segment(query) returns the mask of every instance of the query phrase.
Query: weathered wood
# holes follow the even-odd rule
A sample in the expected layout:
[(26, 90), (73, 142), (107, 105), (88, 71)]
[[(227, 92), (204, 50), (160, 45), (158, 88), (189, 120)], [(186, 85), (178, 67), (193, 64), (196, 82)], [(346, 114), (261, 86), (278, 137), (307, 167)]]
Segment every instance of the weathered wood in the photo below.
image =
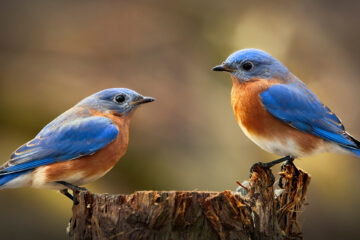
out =
[(304, 204), (307, 188), (310, 182), (310, 176), (302, 170), (296, 169), (294, 165), (288, 164), (283, 167), (279, 181), (282, 187), (279, 194), (274, 194), (274, 190), (271, 184), (271, 171), (256, 166), (247, 186), (241, 190), (242, 194), (229, 191), (219, 192), (194, 192), (172, 191), (168, 192), (158, 191), (142, 191), (129, 195), (93, 194), (89, 192), (81, 192), (75, 194), (79, 201), (78, 205), (73, 205), (73, 215), (69, 227), (69, 236), (73, 239), (173, 239), (221, 240), (228, 239), (302, 239), (301, 230), (297, 220), (299, 214)]

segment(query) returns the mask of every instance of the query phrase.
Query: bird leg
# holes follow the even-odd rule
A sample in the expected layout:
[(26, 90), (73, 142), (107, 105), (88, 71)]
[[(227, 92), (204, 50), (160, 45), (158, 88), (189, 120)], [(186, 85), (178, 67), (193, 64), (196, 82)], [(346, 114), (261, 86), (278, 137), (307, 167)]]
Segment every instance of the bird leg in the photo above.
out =
[[(286, 161), (286, 163), (291, 162), (291, 164), (293, 164), (292, 162), (294, 159), (294, 158), (290, 156), (287, 156), (270, 162), (265, 163), (261, 162), (256, 163), (251, 166), (250, 171), (250, 179), (255, 167), (260, 167), (265, 169), (269, 169), (275, 165), (283, 162)], [(271, 171), (269, 171), (271, 179), (271, 184), (268, 186), (270, 187), (274, 184), (275, 180), (275, 178)]]
[(56, 181), (56, 183), (61, 184), (70, 189), (74, 191), (89, 191), (86, 188), (73, 185), (67, 182), (63, 181)]
[[(87, 191), (87, 189), (85, 188), (73, 185), (64, 181), (57, 181), (56, 183), (63, 185), (68, 188), (60, 190), (60, 194), (61, 193), (73, 201), (74, 205), (77, 205), (79, 203), (75, 196), (75, 191)], [(68, 191), (68, 189), (71, 189), (73, 191), (73, 195), (71, 195)]]
[(296, 166), (295, 166), (293, 162), (294, 158), (293, 158), (286, 160), (281, 166), (281, 170), (284, 170), (286, 166), (286, 165), (290, 165), (294, 167), (295, 173), (297, 175), (299, 175), (300, 172), (299, 171)]
[(75, 198), (77, 197), (75, 197), (68, 192), (68, 189), (64, 189), (60, 190), (60, 192), (61, 193), (67, 197), (71, 200), (73, 201), (74, 205), (80, 204), (79, 203), (79, 201)]

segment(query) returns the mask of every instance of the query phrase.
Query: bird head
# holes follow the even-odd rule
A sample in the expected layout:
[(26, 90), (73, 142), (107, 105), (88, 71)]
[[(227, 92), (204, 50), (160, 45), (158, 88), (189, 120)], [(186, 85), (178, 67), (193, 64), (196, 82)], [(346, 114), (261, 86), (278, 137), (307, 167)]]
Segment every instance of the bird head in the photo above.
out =
[(140, 105), (146, 103), (152, 102), (156, 99), (149, 97), (145, 97), (138, 93), (132, 90), (124, 88), (113, 88), (109, 89), (106, 89), (96, 93), (86, 98), (79, 103), (78, 106), (85, 106), (100, 112), (107, 113), (112, 113), (118, 116), (126, 116), (132, 112)]
[(216, 66), (211, 70), (216, 71), (223, 71), (228, 72), (238, 80), (238, 81), (243, 82), (249, 81), (253, 79), (270, 79), (275, 78), (284, 79), (288, 76), (289, 72), (287, 68), (279, 61), (266, 52), (256, 49), (245, 49), (234, 52), (220, 65)]

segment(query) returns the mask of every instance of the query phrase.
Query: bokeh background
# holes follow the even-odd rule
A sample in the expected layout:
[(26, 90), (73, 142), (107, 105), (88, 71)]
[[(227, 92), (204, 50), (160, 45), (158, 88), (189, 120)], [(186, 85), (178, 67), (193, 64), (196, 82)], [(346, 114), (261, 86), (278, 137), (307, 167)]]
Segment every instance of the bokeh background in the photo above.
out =
[[(27, 1), (10, 0), (0, 2), (0, 162), (7, 161), (12, 151), (31, 138), (48, 122), (86, 96), (103, 89), (113, 87), (127, 87), (156, 98), (157, 102), (141, 107), (133, 117), (129, 150), (115, 168), (103, 178), (87, 187), (94, 192), (131, 193), (136, 190), (208, 190), (219, 191), (236, 188), (235, 181), (246, 179), (250, 165), (258, 161), (268, 161), (276, 157), (261, 150), (246, 138), (236, 124), (230, 103), (231, 82), (227, 74), (211, 72), (211, 67), (220, 63), (233, 51), (251, 47), (263, 49), (279, 59), (296, 75), (302, 79), (343, 121), (353, 135), (360, 138), (359, 79), (360, 50), (359, 37), (360, 7), (357, 1), (311, 0), (295, 1), (224, 1), (214, 0), (94, 1), (90, 0), (66, 1), (33, 0)], [(307, 207), (302, 218), (305, 239), (357, 239), (360, 219), (360, 160), (350, 156), (324, 154), (298, 160), (295, 164), (311, 173), (312, 177)], [(71, 202), (55, 191), (28, 189), (0, 191), (0, 225), (1, 239), (66, 239), (65, 228), (71, 215)]]

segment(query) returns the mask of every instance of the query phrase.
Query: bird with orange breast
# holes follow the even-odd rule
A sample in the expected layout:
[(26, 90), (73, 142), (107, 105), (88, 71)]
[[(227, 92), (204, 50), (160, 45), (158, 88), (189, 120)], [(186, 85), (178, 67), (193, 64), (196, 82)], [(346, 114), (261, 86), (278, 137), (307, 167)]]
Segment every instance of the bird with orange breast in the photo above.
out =
[(0, 189), (26, 187), (56, 189), (77, 203), (76, 199), (67, 190), (87, 190), (79, 186), (96, 180), (104, 175), (114, 167), (117, 162), (126, 152), (129, 139), (129, 125), (132, 114), (139, 105), (155, 101), (150, 97), (145, 97), (132, 90), (123, 88), (112, 88), (103, 90), (84, 99), (48, 124), (31, 140), (17, 149), (11, 156), (9, 161), (0, 166)]
[(253, 49), (244, 49), (231, 54), (222, 64), (213, 68), (214, 71), (222, 71), (230, 73), (233, 84), (231, 95), (231, 102), (237, 122), (245, 135), (264, 150), (284, 157), (268, 163), (256, 163), (264, 167), (270, 167), (285, 160), (291, 161), (296, 158), (322, 152), (348, 153), (360, 157), (360, 142), (348, 133), (339, 119), (328, 107), (323, 104), (311, 90), (279, 61), (264, 51)]

